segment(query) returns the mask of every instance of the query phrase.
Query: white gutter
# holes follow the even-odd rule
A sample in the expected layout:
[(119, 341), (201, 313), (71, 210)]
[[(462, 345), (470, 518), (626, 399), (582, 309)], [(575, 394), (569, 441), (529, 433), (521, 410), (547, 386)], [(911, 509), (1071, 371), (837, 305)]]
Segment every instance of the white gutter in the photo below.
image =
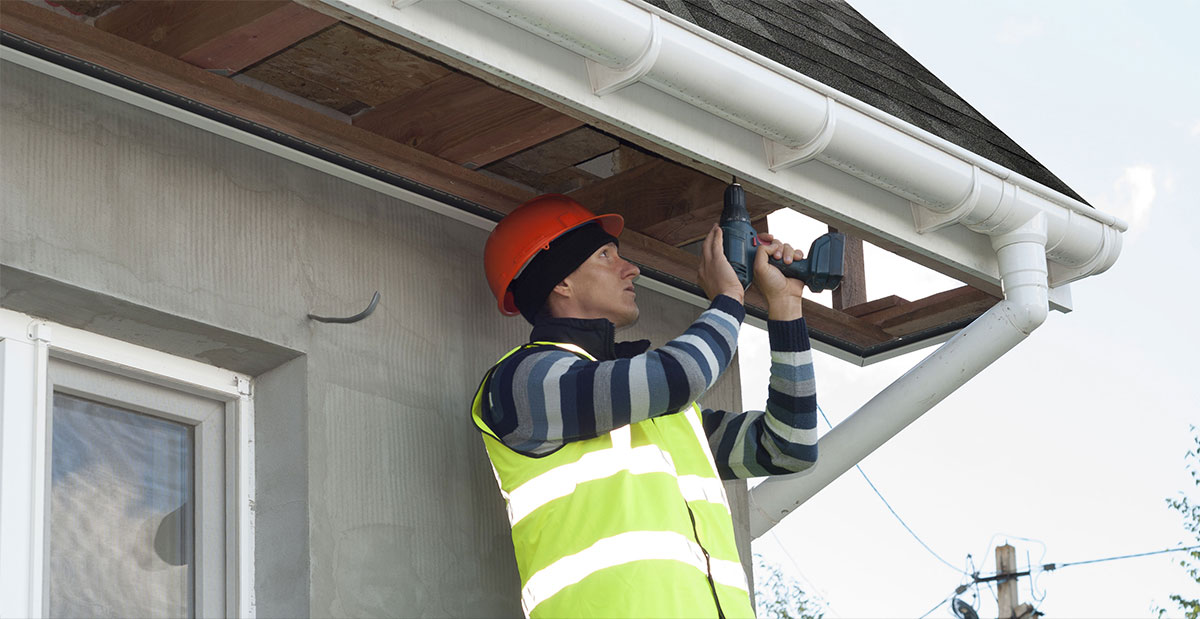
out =
[[(565, 3), (536, 0), (461, 0), (470, 5), (583, 56), (594, 92), (600, 97), (640, 82), (763, 136), (766, 165), (774, 173), (812, 160), (819, 161), (911, 201), (917, 231), (929, 233), (956, 223), (991, 236), (1013, 225), (1002, 218), (1014, 215), (1022, 222), (1039, 211), (1047, 217), (1050, 286), (1057, 286), (1105, 271), (1116, 261), (1126, 223), (895, 118), (644, 3), (621, 0), (573, 0)], [(417, 1), (402, 0), (393, 4), (402, 11)]]

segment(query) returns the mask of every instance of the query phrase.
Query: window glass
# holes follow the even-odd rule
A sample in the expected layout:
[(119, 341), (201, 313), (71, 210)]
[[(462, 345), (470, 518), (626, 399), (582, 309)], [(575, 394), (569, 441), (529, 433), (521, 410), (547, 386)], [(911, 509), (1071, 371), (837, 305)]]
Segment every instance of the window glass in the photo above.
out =
[(192, 426), (59, 393), (53, 394), (48, 572), (49, 615), (55, 617), (186, 617), (195, 616), (194, 506), (194, 431)]

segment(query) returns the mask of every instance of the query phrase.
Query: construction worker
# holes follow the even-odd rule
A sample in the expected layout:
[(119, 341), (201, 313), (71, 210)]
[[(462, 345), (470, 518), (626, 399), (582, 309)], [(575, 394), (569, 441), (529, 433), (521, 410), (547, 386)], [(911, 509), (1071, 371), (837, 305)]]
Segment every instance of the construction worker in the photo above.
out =
[(772, 366), (766, 411), (732, 412), (701, 409), (695, 403), (716, 381), (736, 353), (738, 332), (745, 314), (742, 287), (723, 253), (721, 231), (715, 225), (704, 240), (698, 280), (711, 304), (682, 335), (651, 351), (648, 341), (616, 343), (614, 330), (634, 323), (639, 314), (633, 282), (640, 270), (620, 256), (617, 238), (624, 224), (620, 215), (595, 215), (566, 196), (551, 194), (524, 203), (496, 226), (485, 247), (485, 269), (502, 314), (522, 314), (533, 326), (530, 342), (505, 355), (485, 374), (471, 410), (506, 502), (521, 581), (523, 610), (529, 617), (752, 617), (754, 613), (721, 479), (745, 478), (802, 471), (816, 460), (815, 393), (808, 336), (801, 311), (802, 282), (786, 278), (766, 261), (770, 254), (789, 263), (803, 255), (765, 233), (756, 258), (754, 281), (768, 301)]

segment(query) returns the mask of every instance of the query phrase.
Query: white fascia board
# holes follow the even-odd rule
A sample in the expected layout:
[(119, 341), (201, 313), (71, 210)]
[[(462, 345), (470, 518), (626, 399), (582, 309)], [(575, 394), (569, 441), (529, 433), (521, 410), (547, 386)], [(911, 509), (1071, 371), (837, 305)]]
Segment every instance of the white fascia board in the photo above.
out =
[[(774, 171), (764, 152), (764, 136), (645, 83), (635, 82), (599, 97), (587, 70), (590, 60), (558, 44), (460, 1), (390, 2), (386, 0), (307, 0), (308, 5), (326, 4), (374, 26), (416, 42), (591, 117), (624, 130), (798, 203), (820, 218), (874, 235), (881, 245), (898, 247), (922, 258), (925, 263), (943, 265), (951, 275), (994, 292), (999, 290), (999, 274), (989, 237), (959, 225), (945, 225), (934, 231), (919, 232), (914, 222), (913, 197), (894, 187), (885, 189), (824, 162), (823, 157)], [(617, 57), (635, 54), (647, 46), (644, 32), (632, 27), (628, 41)], [(1054, 308), (1067, 311), (1070, 304), (1060, 302), (1069, 295), (1051, 294)], [(914, 148), (933, 148), (926, 143), (912, 140)], [(640, 3), (626, 3), (631, 10), (644, 11)], [(963, 162), (961, 167), (969, 177), (972, 164)], [(928, 170), (914, 169), (908, 172), (918, 177)], [(597, 49), (593, 55), (604, 58), (606, 51)], [(756, 55), (744, 49), (740, 55), (749, 58)]]

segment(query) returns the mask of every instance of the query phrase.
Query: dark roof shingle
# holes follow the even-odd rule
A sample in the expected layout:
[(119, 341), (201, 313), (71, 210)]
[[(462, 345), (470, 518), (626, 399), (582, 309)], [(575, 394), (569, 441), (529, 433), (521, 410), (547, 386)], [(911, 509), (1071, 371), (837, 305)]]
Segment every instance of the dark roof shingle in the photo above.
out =
[(839, 0), (646, 0), (690, 22), (938, 136), (1082, 202), (1080, 196), (847, 3)]

